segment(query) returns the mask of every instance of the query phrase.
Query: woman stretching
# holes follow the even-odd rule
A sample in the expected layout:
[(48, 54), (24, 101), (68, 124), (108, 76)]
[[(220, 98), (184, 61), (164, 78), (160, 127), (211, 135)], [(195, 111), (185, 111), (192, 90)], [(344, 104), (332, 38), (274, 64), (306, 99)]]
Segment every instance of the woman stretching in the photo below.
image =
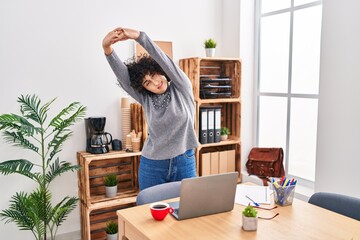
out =
[[(118, 80), (120, 86), (132, 97), (141, 104), (144, 109), (149, 134), (147, 137), (143, 147), (140, 162), (138, 178), (140, 190), (159, 184), (174, 181), (179, 181), (185, 178), (196, 177), (196, 163), (193, 149), (199, 146), (194, 129), (194, 121), (195, 107), (191, 83), (186, 75), (145, 33), (136, 30), (119, 27), (108, 33), (103, 40), (103, 46), (104, 52), (109, 63)], [(124, 64), (113, 50), (112, 45), (120, 41), (125, 41), (129, 39), (135, 40), (148, 52), (150, 56), (144, 55), (137, 59), (134, 58)]]

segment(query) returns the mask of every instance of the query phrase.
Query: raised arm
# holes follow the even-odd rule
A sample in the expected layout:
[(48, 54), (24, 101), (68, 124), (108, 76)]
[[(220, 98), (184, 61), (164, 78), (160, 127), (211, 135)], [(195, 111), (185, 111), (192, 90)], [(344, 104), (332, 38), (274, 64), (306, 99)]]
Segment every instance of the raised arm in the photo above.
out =
[(131, 96), (136, 100), (141, 103), (141, 99), (142, 97), (140, 93), (131, 87), (129, 74), (126, 66), (119, 58), (113, 50), (112, 45), (120, 41), (125, 41), (129, 39), (135, 39), (139, 38), (140, 32), (135, 30), (120, 28), (120, 27), (113, 30), (107, 34), (103, 40), (102, 44), (104, 52), (109, 63), (112, 69), (116, 76), (121, 87)]

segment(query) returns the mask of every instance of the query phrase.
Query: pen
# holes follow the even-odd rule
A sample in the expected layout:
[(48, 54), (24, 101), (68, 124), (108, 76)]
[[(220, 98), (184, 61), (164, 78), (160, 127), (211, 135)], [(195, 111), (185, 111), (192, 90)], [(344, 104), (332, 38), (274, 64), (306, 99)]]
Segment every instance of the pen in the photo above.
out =
[(289, 181), (289, 179), (286, 179), (283, 183), (282, 187), (283, 185), (283, 187), (287, 186), (287, 185)]
[(259, 204), (249, 197), (250, 196), (245, 195), (245, 197), (249, 199), (254, 205), (258, 207), (259, 206), (261, 206)]

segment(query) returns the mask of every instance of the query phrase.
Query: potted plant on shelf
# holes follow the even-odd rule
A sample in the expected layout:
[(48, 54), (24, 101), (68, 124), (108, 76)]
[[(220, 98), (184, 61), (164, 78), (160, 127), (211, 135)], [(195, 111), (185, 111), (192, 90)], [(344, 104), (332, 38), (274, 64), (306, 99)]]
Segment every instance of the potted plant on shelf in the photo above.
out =
[(242, 220), (243, 226), (242, 226), (245, 231), (256, 231), (257, 229), (257, 223), (258, 221), (257, 212), (253, 206), (249, 205), (243, 210), (242, 215)]
[(228, 139), (228, 136), (230, 133), (229, 129), (226, 127), (222, 127), (220, 130), (220, 135), (221, 141), (224, 141)]
[(69, 139), (73, 133), (69, 128), (85, 116), (86, 107), (81, 106), (79, 102), (74, 102), (69, 105), (56, 114), (52, 119), (48, 120), (51, 105), (56, 99), (53, 99), (43, 105), (37, 95), (21, 95), (17, 101), (20, 105), (21, 116), (13, 113), (0, 115), (0, 131), (2, 131), (4, 138), (7, 142), (17, 147), (28, 150), (36, 155), (33, 159), (29, 160), (24, 158), (4, 161), (0, 163), (0, 173), (4, 175), (14, 174), (18, 174), (28, 178), (35, 182), (35, 189), (29, 193), (23, 191), (17, 192), (12, 196), (8, 209), (0, 211), (0, 218), (7, 223), (13, 222), (18, 226), (20, 230), (30, 230), (33, 234), (35, 239), (40, 240), (55, 239), (58, 228), (66, 219), (72, 210), (77, 206), (78, 198), (66, 196), (59, 202), (55, 205), (50, 188), (50, 183), (62, 174), (71, 171), (77, 171), (80, 167), (65, 161), (60, 161), (58, 155), (65, 141)]
[(117, 194), (117, 175), (115, 174), (109, 174), (104, 177), (104, 182), (106, 193), (106, 197), (115, 197)]
[(106, 226), (105, 231), (107, 235), (107, 240), (117, 240), (118, 238), (118, 225), (117, 223), (113, 221), (108, 221), (110, 222), (107, 222)]
[(204, 41), (204, 45), (206, 52), (206, 56), (209, 57), (214, 57), (215, 53), (215, 51), (217, 43), (214, 39), (210, 38)]

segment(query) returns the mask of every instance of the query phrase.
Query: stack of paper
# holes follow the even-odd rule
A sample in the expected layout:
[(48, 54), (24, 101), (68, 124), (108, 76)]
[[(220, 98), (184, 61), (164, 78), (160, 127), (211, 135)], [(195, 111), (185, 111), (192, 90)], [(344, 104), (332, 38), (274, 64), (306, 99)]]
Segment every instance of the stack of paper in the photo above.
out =
[(259, 204), (270, 204), (270, 195), (272, 191), (269, 187), (270, 186), (256, 186), (246, 185), (240, 184), (242, 185), (237, 185), (235, 200), (235, 203), (247, 206), (250, 202), (250, 205), (255, 206), (255, 205), (250, 199)]

